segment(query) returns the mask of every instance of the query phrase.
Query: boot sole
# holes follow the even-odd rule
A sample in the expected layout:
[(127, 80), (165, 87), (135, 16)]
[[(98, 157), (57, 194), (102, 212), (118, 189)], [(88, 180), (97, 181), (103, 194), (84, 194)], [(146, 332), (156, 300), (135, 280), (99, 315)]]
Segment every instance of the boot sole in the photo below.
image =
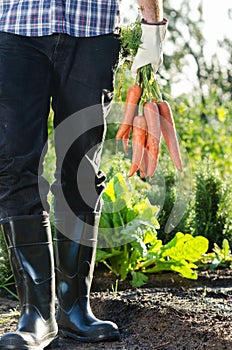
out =
[(77, 334), (65, 329), (61, 329), (60, 327), (59, 331), (59, 335), (60, 335), (63, 337), (69, 337), (73, 339), (77, 340), (81, 342), (89, 342), (93, 343), (102, 342), (106, 342), (119, 341), (120, 339), (120, 333), (116, 331), (112, 333), (113, 334), (107, 336), (101, 335), (94, 337), (85, 337), (77, 335)]
[(32, 350), (53, 349), (51, 348), (55, 349), (59, 348), (59, 338), (57, 335), (51, 342), (50, 344), (49, 344), (45, 347), (41, 345), (42, 346), (35, 345), (37, 346), (20, 345), (22, 346), (20, 346), (16, 344), (0, 344), (0, 349), (5, 350)]

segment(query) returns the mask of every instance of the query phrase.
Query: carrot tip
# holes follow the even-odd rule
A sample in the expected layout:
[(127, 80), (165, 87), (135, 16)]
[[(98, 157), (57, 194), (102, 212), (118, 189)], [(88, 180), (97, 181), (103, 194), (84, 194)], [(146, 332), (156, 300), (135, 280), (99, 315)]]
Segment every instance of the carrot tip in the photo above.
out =
[(147, 175), (140, 170), (140, 178), (144, 179), (146, 176)]
[(128, 176), (129, 177), (133, 176), (134, 174), (138, 169), (139, 168), (138, 165), (137, 165), (133, 163), (132, 162), (131, 166)]

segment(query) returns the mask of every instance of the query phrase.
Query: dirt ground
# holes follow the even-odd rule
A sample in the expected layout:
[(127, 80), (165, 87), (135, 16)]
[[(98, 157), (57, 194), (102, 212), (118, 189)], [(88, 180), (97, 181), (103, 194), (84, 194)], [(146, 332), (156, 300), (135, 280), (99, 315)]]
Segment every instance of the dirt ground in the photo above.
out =
[[(197, 281), (186, 280), (175, 274), (164, 273), (151, 276), (149, 282), (145, 287), (138, 289), (133, 289), (128, 282), (119, 282), (117, 286), (115, 277), (108, 273), (96, 269), (91, 296), (91, 303), (94, 314), (100, 318), (112, 320), (118, 324), (121, 334), (121, 340), (117, 342), (92, 344), (87, 343), (83, 344), (68, 338), (61, 338), (59, 343), (60, 349), (72, 350), (79, 349), (135, 350), (139, 349), (148, 350), (154, 349), (171, 350), (216, 349), (214, 350), (232, 349), (232, 270), (227, 269), (210, 272), (200, 272)], [(0, 297), (0, 335), (15, 328), (17, 323), (18, 313), (18, 306), (17, 301), (13, 300), (6, 295)]]

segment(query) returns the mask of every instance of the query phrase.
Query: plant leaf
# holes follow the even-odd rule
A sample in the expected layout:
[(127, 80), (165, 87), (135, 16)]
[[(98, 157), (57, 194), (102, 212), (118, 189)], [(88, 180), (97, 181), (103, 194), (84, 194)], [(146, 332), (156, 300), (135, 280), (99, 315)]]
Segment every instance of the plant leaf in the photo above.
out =
[(145, 284), (148, 280), (148, 275), (147, 277), (144, 273), (135, 271), (131, 271), (132, 279), (131, 283), (133, 287), (140, 287)]

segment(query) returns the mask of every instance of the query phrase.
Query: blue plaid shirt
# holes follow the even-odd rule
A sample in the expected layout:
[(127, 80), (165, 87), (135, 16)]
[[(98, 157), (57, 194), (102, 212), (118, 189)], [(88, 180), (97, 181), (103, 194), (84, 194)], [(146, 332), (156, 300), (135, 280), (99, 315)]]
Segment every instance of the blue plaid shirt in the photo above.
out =
[(53, 33), (65, 33), (72, 36), (85, 37), (106, 34), (112, 32), (116, 25), (118, 10), (118, 4), (119, 0), (0, 0), (0, 31), (8, 32), (28, 36), (40, 36), (49, 35)]

